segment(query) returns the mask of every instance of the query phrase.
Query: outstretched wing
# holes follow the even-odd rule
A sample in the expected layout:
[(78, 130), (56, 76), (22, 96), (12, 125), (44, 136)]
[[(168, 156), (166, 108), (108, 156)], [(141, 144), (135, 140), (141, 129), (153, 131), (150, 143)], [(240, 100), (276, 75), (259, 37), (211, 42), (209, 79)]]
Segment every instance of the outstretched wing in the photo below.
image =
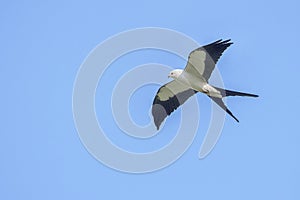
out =
[(154, 99), (152, 107), (152, 113), (154, 120), (154, 122), (158, 130), (161, 124), (168, 115), (169, 115), (181, 105), (190, 97), (196, 93), (198, 92), (174, 80), (160, 87)]
[(224, 41), (220, 40), (196, 49), (192, 51), (189, 55), (188, 60), (188, 62), (184, 70), (185, 71), (201, 78), (203, 77), (207, 82), (211, 75), (211, 74), (215, 67), (215, 65), (219, 59), (226, 48), (233, 44), (230, 40), (230, 39)]
[(238, 122), (239, 122), (239, 121), (232, 113), (226, 106), (221, 98), (214, 97), (208, 96), (218, 105), (232, 117)]

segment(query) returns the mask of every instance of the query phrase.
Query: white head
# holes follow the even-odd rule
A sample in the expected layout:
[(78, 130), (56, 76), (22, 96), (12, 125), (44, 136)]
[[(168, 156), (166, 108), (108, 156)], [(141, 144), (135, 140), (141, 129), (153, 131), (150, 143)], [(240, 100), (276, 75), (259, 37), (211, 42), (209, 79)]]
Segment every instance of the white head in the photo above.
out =
[(174, 79), (178, 78), (182, 73), (184, 71), (181, 69), (176, 69), (174, 70), (173, 70), (169, 73), (168, 78), (170, 78), (170, 77)]

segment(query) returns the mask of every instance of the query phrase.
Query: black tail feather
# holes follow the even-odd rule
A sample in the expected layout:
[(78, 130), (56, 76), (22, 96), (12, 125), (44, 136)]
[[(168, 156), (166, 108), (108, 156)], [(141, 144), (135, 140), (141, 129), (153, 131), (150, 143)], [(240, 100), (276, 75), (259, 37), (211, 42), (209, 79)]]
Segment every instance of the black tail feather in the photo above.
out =
[(235, 91), (224, 89), (216, 87), (213, 87), (216, 89), (221, 92), (222, 97), (233, 96), (242, 96), (255, 97), (259, 97), (258, 95), (254, 94), (246, 93)]
[(232, 113), (227, 107), (224, 103), (222, 99), (220, 98), (208, 96), (218, 105), (225, 111), (233, 118), (238, 122), (240, 121), (232, 114)]

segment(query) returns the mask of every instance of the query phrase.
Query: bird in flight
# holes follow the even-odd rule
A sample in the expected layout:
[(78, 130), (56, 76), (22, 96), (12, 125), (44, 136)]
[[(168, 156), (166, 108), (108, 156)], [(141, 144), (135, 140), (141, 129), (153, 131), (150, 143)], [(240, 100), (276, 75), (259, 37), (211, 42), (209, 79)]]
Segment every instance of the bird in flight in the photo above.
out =
[(184, 69), (175, 69), (170, 72), (168, 77), (175, 79), (160, 87), (154, 99), (152, 106), (152, 113), (157, 131), (164, 119), (181, 105), (190, 97), (196, 93), (201, 92), (205, 94), (210, 98), (233, 118), (238, 122), (239, 121), (232, 113), (223, 102), (222, 98), (229, 96), (239, 96), (258, 97), (258, 95), (234, 91), (229, 90), (216, 87), (209, 84), (208, 81), (214, 69), (217, 62), (226, 48), (233, 44), (230, 39), (228, 40), (218, 40), (210, 44), (201, 47), (194, 50), (189, 54), (188, 61)]

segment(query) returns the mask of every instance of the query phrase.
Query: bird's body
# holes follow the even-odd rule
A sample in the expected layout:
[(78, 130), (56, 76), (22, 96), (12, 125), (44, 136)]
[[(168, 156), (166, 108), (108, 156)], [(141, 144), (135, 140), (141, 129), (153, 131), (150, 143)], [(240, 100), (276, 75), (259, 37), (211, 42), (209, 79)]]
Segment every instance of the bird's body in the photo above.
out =
[[(199, 92), (201, 92), (213, 97), (222, 98), (220, 91), (216, 90), (213, 86), (209, 85), (206, 80), (200, 77), (198, 77), (192, 74), (187, 73), (183, 70), (179, 69), (174, 69), (176, 70), (171, 71), (169, 77), (171, 77), (176, 81), (184, 85), (189, 88)], [(172, 74), (176, 74), (174, 75), (172, 77)]]
[(168, 115), (169, 115), (187, 100), (191, 96), (198, 92), (204, 93), (208, 96), (232, 117), (238, 122), (238, 120), (226, 106), (222, 100), (223, 97), (230, 96), (241, 96), (258, 97), (258, 95), (228, 90), (212, 86), (207, 82), (211, 74), (215, 67), (215, 65), (225, 49), (233, 43), (228, 40), (223, 41), (220, 40), (194, 50), (190, 54), (186, 67), (183, 69), (176, 69), (171, 71), (168, 77), (174, 78), (174, 80), (162, 86), (158, 91), (153, 102), (152, 109), (152, 114), (154, 118), (154, 122), (158, 130), (161, 124)]

